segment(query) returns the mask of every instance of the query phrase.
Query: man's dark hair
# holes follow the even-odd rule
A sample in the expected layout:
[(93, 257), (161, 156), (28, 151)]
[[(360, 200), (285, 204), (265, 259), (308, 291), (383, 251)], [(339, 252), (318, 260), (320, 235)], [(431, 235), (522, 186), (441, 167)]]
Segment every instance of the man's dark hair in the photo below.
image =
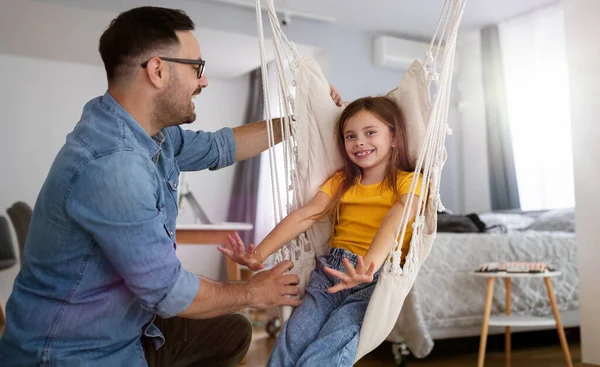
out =
[(146, 6), (132, 9), (119, 14), (111, 23), (102, 35), (99, 44), (99, 51), (105, 67), (109, 84), (123, 77), (129, 77), (133, 78), (132, 67), (138, 67), (141, 62), (140, 57), (145, 56), (157, 56), (149, 53), (163, 50), (180, 45), (175, 31), (189, 31), (194, 30), (195, 26), (193, 22), (186, 13), (180, 10)]

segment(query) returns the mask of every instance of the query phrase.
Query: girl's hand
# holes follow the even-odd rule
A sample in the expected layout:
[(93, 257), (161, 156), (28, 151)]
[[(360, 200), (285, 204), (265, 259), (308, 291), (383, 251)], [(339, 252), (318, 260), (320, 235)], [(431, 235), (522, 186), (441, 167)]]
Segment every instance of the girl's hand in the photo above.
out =
[(344, 257), (343, 262), (346, 269), (347, 273), (342, 272), (328, 267), (324, 267), (324, 271), (337, 278), (341, 281), (336, 285), (328, 289), (328, 293), (334, 293), (345, 289), (349, 289), (361, 283), (369, 283), (373, 281), (374, 277), (375, 264), (372, 260), (367, 270), (365, 270), (364, 262), (362, 257), (358, 255), (357, 262), (357, 266), (356, 268)]
[(337, 90), (334, 86), (330, 84), (330, 95), (335, 104), (339, 107), (343, 106), (342, 105), (342, 99), (338, 91)]
[(233, 235), (228, 235), (228, 243), (217, 248), (221, 252), (238, 264), (247, 266), (250, 270), (257, 271), (262, 270), (264, 267), (262, 260), (259, 255), (255, 254), (254, 253), (255, 246), (251, 243), (246, 251), (244, 243), (237, 233)]

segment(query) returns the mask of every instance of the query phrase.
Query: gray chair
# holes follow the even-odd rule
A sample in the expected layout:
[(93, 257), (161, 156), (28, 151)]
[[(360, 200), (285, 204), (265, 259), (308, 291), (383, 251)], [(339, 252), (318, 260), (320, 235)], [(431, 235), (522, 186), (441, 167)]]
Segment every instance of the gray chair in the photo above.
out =
[(14, 249), (8, 221), (4, 216), (0, 216), (0, 271), (9, 268), (13, 266), (17, 263), (17, 260)]
[[(17, 261), (10, 231), (9, 224), (7, 220), (4, 216), (0, 216), (0, 270), (8, 269), (15, 265)], [(0, 299), (0, 334), (1, 336), (6, 321), (2, 303)]]
[(11, 220), (16, 233), (19, 247), (19, 252), (21, 264), (23, 263), (23, 253), (26, 239), (32, 215), (32, 211), (31, 207), (27, 204), (23, 202), (17, 202), (6, 210)]

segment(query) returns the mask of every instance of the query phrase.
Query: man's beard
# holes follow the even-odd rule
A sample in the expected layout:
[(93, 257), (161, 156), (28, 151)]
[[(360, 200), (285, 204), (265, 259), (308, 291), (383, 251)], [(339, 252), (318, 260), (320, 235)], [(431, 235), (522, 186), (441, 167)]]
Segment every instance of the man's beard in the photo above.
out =
[(192, 123), (196, 120), (196, 115), (193, 102), (191, 100), (191, 96), (187, 97), (180, 87), (180, 82), (176, 79), (173, 83), (170, 83), (169, 87), (156, 97), (154, 104), (154, 120), (156, 124), (162, 128), (166, 127)]
[(181, 124), (188, 124), (192, 123), (196, 120), (196, 116), (194, 103), (190, 100), (186, 110), (185, 111), (183, 118), (182, 116)]

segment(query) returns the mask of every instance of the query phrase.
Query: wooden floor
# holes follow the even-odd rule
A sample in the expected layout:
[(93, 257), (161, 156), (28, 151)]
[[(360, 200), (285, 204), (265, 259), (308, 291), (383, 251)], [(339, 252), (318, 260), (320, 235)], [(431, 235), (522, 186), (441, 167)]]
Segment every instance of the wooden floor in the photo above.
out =
[[(512, 367), (563, 367), (565, 364), (556, 333), (548, 332), (524, 333), (514, 334), (513, 340)], [(407, 367), (455, 367), (476, 366), (479, 338), (469, 338), (460, 340), (438, 341), (430, 356), (422, 360), (414, 359), (409, 360)], [(266, 332), (264, 327), (259, 323), (255, 330), (253, 341), (245, 361), (244, 367), (264, 367), (267, 361), (275, 339), (270, 337)], [(360, 367), (396, 367), (391, 351), (391, 344), (385, 343), (365, 357), (354, 366)], [(503, 336), (491, 336), (488, 342), (488, 352), (486, 356), (485, 367), (505, 367), (503, 344)], [(568, 341), (575, 366), (580, 364), (580, 350), (578, 329), (574, 329), (567, 332)]]

